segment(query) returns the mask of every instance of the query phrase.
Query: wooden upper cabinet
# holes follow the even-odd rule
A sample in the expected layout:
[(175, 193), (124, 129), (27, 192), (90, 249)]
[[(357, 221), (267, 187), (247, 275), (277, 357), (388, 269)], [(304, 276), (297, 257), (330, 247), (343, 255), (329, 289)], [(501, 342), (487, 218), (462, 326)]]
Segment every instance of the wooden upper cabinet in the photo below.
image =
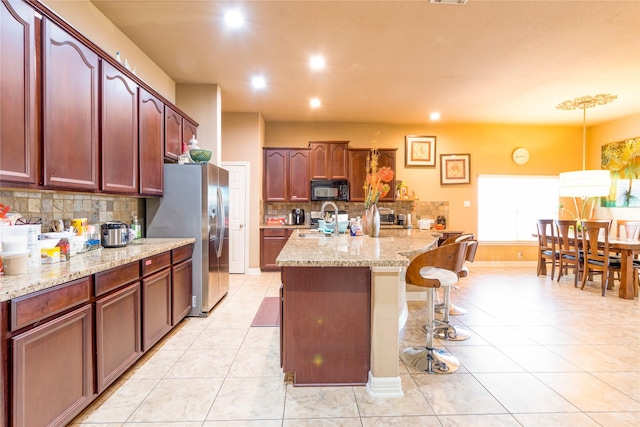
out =
[(98, 133), (98, 113), (99, 57), (92, 51), (71, 35), (48, 19), (43, 18), (43, 71), (44, 75), (43, 94), (43, 169), (44, 173), (43, 184), (49, 187), (83, 190), (98, 190), (98, 164), (99, 156)]
[(287, 196), (289, 201), (293, 202), (310, 201), (309, 157), (310, 149), (291, 149), (289, 152), (289, 162), (287, 174), (288, 186), (288, 192)]
[(270, 202), (287, 201), (297, 202), (310, 200), (309, 163), (309, 149), (293, 149), (279, 148), (277, 149), (264, 149), (263, 154), (264, 167), (263, 168), (263, 199)]
[(190, 139), (193, 137), (197, 138), (197, 131), (198, 125), (190, 121), (183, 117), (182, 120), (182, 142), (188, 145)]
[(309, 144), (310, 148), (310, 179), (315, 180), (344, 179), (348, 179), (348, 141), (331, 141), (324, 142), (314, 141)]
[(349, 183), (349, 201), (356, 202), (360, 202), (364, 201), (364, 185), (366, 177), (366, 167), (370, 152), (370, 149), (350, 149), (348, 157), (349, 161), (349, 175), (348, 179)]
[(288, 149), (264, 149), (263, 154), (263, 197), (264, 201), (281, 202), (287, 201), (288, 187), (287, 171), (288, 167)]
[(182, 124), (183, 123), (182, 116), (177, 112), (167, 105), (164, 105), (164, 112), (165, 135), (164, 146), (164, 158), (171, 161), (177, 161), (178, 157), (181, 153), (183, 135)]
[(3, 102), (0, 111), (0, 181), (6, 181), (35, 184), (38, 178), (37, 169), (36, 101), (35, 58), (35, 28), (34, 9), (25, 3), (18, 1), (1, 1), (0, 6), (0, 45), (0, 73), (2, 81), (0, 85), (0, 98)]
[(104, 62), (102, 72), (102, 147), (101, 151), (102, 169), (101, 189), (106, 192), (130, 194), (138, 192), (138, 101), (137, 96), (138, 85), (110, 64)]
[[(371, 154), (370, 149), (349, 149), (349, 165), (349, 201), (356, 202), (364, 201), (364, 185), (366, 177), (366, 166)], [(380, 199), (380, 201), (387, 202), (391, 202), (395, 201), (395, 172), (396, 168), (395, 163), (396, 153), (396, 149), (380, 149), (378, 159), (379, 167), (390, 167), (394, 172), (394, 179), (389, 183), (391, 190), (386, 196)]]
[(139, 87), (138, 108), (139, 114), (140, 186), (140, 194), (152, 196), (161, 196), (163, 193), (163, 172), (164, 142), (164, 103), (144, 89)]

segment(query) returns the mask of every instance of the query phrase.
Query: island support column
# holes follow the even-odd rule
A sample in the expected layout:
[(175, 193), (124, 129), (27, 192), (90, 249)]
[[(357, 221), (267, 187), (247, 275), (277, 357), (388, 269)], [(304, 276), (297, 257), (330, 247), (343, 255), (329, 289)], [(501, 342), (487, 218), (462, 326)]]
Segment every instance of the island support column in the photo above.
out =
[(371, 284), (372, 288), (371, 309), (371, 368), (366, 388), (369, 394), (375, 397), (402, 397), (403, 395), (399, 373), (399, 351), (398, 347), (399, 337), (399, 321), (398, 317), (400, 276), (401, 267), (382, 267), (373, 266), (371, 270)]

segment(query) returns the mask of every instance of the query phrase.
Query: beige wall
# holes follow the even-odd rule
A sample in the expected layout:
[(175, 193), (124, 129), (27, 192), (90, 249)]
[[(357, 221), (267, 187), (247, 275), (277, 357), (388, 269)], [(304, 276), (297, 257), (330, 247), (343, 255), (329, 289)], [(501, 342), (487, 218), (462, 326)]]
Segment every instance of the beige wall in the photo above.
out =
[(122, 60), (127, 59), (131, 67), (135, 67), (137, 76), (172, 103), (175, 103), (175, 82), (161, 69), (141, 50), (129, 39), (88, 0), (40, 0), (47, 6), (95, 44), (115, 58), (116, 52), (120, 52)]
[(260, 113), (223, 113), (222, 118), (222, 160), (230, 162), (236, 161), (249, 162), (250, 189), (246, 199), (249, 204), (249, 215), (247, 227), (249, 231), (248, 263), (249, 269), (260, 269), (260, 238), (259, 234), (260, 216), (260, 205), (262, 198), (262, 148), (264, 140), (264, 121)]
[(199, 123), (197, 140), (200, 148), (211, 150), (212, 154), (211, 163), (219, 165), (222, 160), (221, 149), (220, 125), (221, 117), (220, 86), (212, 84), (178, 84), (176, 87), (176, 105), (188, 115)]

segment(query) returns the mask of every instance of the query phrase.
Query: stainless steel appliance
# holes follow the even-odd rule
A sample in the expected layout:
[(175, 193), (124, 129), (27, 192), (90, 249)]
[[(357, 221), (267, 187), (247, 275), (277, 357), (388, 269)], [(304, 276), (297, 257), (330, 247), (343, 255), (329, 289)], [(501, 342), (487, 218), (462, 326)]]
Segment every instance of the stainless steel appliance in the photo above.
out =
[(191, 316), (206, 317), (211, 309), (227, 294), (229, 287), (228, 223), (228, 171), (208, 163), (188, 163), (182, 164), (164, 164), (164, 194), (162, 198), (146, 199), (146, 237), (192, 237), (196, 239), (192, 261), (193, 297)]
[(311, 180), (311, 201), (349, 201), (349, 190), (348, 181), (344, 180)]
[(101, 225), (101, 246), (107, 248), (112, 248), (125, 247), (129, 242), (129, 229), (128, 225), (119, 221), (110, 221)]
[(304, 209), (298, 208), (292, 210), (292, 224), (295, 225), (303, 225), (305, 222), (305, 214)]
[(395, 217), (394, 210), (387, 208), (379, 208), (380, 222), (382, 224), (395, 224)]

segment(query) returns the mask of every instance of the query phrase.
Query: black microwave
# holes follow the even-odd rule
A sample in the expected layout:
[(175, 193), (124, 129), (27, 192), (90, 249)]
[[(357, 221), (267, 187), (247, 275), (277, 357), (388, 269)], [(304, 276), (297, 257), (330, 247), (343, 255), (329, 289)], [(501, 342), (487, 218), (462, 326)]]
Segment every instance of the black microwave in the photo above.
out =
[(311, 180), (311, 201), (349, 201), (349, 190), (348, 181), (344, 180)]

